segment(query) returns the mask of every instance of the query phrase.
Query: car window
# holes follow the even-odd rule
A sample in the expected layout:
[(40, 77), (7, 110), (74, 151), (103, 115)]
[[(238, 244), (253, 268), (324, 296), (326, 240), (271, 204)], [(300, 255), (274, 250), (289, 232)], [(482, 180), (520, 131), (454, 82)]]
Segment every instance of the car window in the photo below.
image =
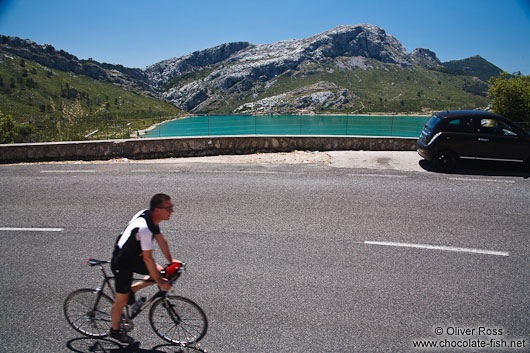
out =
[(455, 119), (448, 121), (445, 130), (451, 132), (473, 132), (473, 123), (472, 118), (457, 118), (459, 119)]
[(516, 129), (511, 125), (501, 120), (490, 118), (483, 118), (480, 122), (480, 132), (484, 133), (507, 136), (517, 136)]
[(437, 115), (433, 115), (427, 122), (426, 125), (429, 129), (433, 129), (440, 120), (440, 119)]

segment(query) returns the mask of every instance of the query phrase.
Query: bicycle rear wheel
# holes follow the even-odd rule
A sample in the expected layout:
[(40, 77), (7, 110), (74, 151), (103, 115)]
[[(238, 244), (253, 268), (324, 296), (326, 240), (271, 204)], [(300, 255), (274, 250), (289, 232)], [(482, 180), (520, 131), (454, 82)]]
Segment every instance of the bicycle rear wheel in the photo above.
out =
[(166, 296), (155, 301), (152, 306), (149, 313), (149, 320), (152, 327), (156, 334), (166, 341), (176, 344), (189, 344), (200, 341), (206, 333), (208, 325), (206, 316), (203, 310), (194, 302), (186, 298), (178, 296)]
[(87, 336), (94, 337), (103, 337), (107, 336), (111, 327), (111, 318), (110, 311), (113, 304), (112, 299), (105, 294), (94, 289), (79, 289), (69, 294), (64, 303), (63, 308), (66, 319), (71, 326), (77, 331)]

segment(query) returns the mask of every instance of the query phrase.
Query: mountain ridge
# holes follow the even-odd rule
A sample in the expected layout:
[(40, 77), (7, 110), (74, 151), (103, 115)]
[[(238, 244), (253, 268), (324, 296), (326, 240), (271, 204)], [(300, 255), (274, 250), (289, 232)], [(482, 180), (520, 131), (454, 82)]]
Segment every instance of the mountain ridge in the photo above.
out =
[[(347, 71), (349, 76), (364, 75), (359, 71), (380, 70), (383, 74), (394, 69), (413, 72), (418, 67), (443, 73), (444, 66), (432, 51), (420, 47), (409, 54), (401, 43), (383, 29), (369, 24), (340, 26), (306, 38), (285, 40), (270, 44), (256, 45), (244, 42), (239, 47), (232, 43), (233, 52), (226, 52), (226, 44), (206, 50), (212, 52), (223, 50), (225, 55), (222, 60), (182, 70), (182, 64), (188, 57), (173, 58), (149, 66), (145, 70), (151, 84), (162, 88), (159, 92), (164, 99), (189, 112), (200, 113), (222, 112), (227, 113), (239, 112), (254, 113), (287, 113), (328, 109), (334, 112), (355, 111), (362, 110), (368, 97), (362, 94), (363, 88), (352, 85), (340, 86), (334, 94), (324, 91), (329, 100), (314, 99), (314, 85), (321, 81), (328, 88), (330, 83), (337, 84), (336, 77), (322, 77), (319, 81), (303, 82), (309, 76), (317, 77), (326, 72)], [(277, 100), (278, 107), (271, 98), (279, 94), (268, 93), (271, 87), (277, 84), (279, 78), (286, 76), (292, 77), (280, 94), (283, 99)], [(372, 104), (372, 108), (380, 110), (399, 109), (396, 105)], [(453, 87), (449, 95), (454, 96), (459, 89), (469, 93), (476, 93), (465, 89), (466, 85), (462, 81), (459, 88)], [(252, 110), (253, 103), (260, 103), (264, 98), (267, 102), (268, 111), (263, 111), (264, 104), (257, 104), (260, 110)], [(196, 75), (195, 79), (180, 81), (174, 77), (190, 76)], [(431, 109), (446, 108), (443, 104), (431, 105)], [(418, 101), (415, 108), (406, 107), (418, 111), (428, 107), (418, 106)], [(407, 95), (409, 100), (418, 95), (417, 91)], [(200, 51), (189, 55), (197, 57), (204, 52)], [(441, 81), (433, 73), (431, 80)], [(300, 104), (301, 100), (309, 103), (305, 106)], [(308, 87), (305, 95), (302, 87)], [(380, 97), (388, 101), (391, 97)], [(407, 105), (400, 100), (401, 107)], [(480, 89), (484, 90), (484, 85), (479, 85)], [(327, 104), (334, 100), (337, 104)], [(343, 101), (339, 96), (347, 97)], [(419, 91), (430, 88), (426, 86)]]
[[(247, 42), (233, 42), (194, 52), (188, 55), (164, 60), (142, 69), (98, 62), (91, 59), (82, 60), (62, 50), (57, 50), (49, 44), (42, 45), (15, 37), (0, 36), (0, 50), (12, 53), (45, 66), (113, 83), (131, 91), (165, 100), (189, 113), (261, 113), (310, 112), (415, 111), (444, 109), (454, 107), (470, 108), (486, 105), (484, 100), (487, 77), (499, 75), (502, 70), (478, 56), (442, 63), (430, 49), (418, 48), (409, 53), (399, 40), (381, 28), (370, 24), (339, 26), (306, 38), (285, 40), (269, 44), (254, 44)], [(268, 111), (254, 109), (265, 99), (268, 103)], [(367, 80), (372, 80), (380, 86), (373, 87)], [(283, 96), (276, 106), (274, 97)]]

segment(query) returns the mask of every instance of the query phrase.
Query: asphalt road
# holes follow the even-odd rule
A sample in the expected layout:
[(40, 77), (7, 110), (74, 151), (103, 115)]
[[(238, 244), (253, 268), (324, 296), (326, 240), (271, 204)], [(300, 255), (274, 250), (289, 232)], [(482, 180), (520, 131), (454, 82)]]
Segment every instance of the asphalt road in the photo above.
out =
[[(77, 288), (99, 286), (100, 274), (83, 263), (89, 257), (108, 259), (116, 237), (133, 214), (144, 207), (155, 192), (172, 194), (176, 210), (171, 220), (160, 224), (177, 258), (188, 261), (188, 270), (177, 284), (177, 292), (197, 302), (208, 315), (210, 328), (201, 345), (209, 352), (413, 352), (418, 342), (464, 348), (455, 351), (473, 352), (473, 344), (488, 344), (486, 351), (498, 352), (513, 342), (520, 347), (503, 351), (530, 351), (529, 278), (530, 179), (517, 171), (462, 171), (452, 174), (438, 174), (413, 168), (359, 168), (343, 162), (334, 165), (310, 164), (283, 165), (261, 164), (164, 163), (55, 164), (0, 166), (0, 189), (2, 210), (0, 214), (1, 270), (0, 352), (179, 352), (178, 348), (167, 345), (150, 330), (146, 312), (137, 317), (132, 335), (139, 343), (126, 349), (112, 340), (85, 339), (69, 327), (62, 314), (62, 304), (68, 293)], [(438, 348), (429, 351), (450, 352), (456, 349)], [(61, 228), (52, 232), (33, 228)], [(155, 255), (162, 262), (159, 250)]]

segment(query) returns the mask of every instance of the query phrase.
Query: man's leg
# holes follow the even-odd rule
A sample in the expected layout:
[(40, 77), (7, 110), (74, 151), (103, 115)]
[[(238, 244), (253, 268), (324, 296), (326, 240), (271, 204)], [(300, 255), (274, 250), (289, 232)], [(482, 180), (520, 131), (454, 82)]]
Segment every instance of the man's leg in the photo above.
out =
[[(131, 286), (131, 291), (134, 293), (143, 288), (156, 284), (152, 279), (151, 276), (145, 276), (142, 281), (137, 282), (132, 285)], [(160, 272), (163, 268), (161, 265), (157, 264), (157, 270)]]
[(115, 276), (115, 283), (116, 293), (111, 310), (111, 325), (110, 336), (120, 341), (120, 342), (129, 344), (135, 341), (125, 332), (121, 330), (120, 323), (124, 307), (128, 300), (132, 279), (132, 271), (124, 271), (117, 269), (112, 269)]
[(116, 293), (116, 294), (113, 305), (111, 309), (112, 327), (112, 329), (117, 330), (121, 329), (120, 328), (120, 322), (123, 309), (127, 302), (129, 293), (122, 294), (124, 293)]

